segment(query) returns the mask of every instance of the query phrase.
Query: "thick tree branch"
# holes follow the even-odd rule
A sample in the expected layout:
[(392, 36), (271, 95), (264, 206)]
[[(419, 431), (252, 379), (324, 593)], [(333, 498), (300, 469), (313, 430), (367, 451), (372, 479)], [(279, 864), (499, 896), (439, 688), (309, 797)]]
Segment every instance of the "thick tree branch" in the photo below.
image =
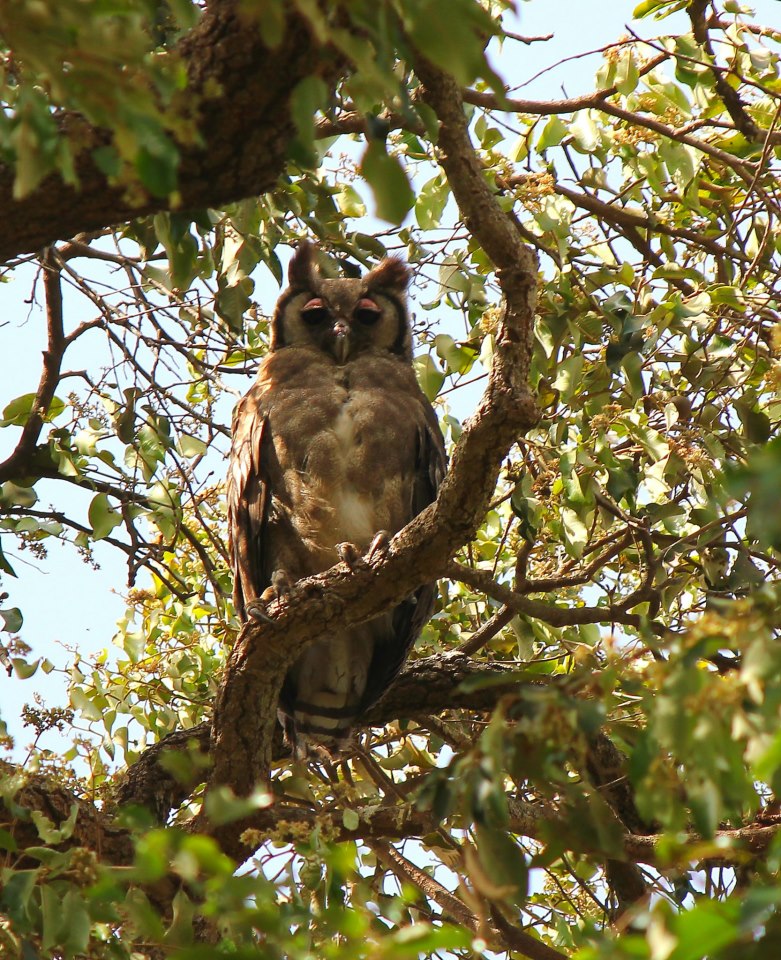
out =
[[(272, 50), (263, 45), (257, 23), (240, 15), (236, 0), (210, 4), (202, 19), (178, 47), (188, 69), (188, 101), (197, 105), (197, 146), (181, 146), (177, 209), (216, 207), (270, 189), (280, 174), (295, 127), (290, 115), (290, 97), (300, 80), (313, 75), (322, 77), (330, 87), (343, 67), (329, 51), (320, 48), (304, 17), (291, 4), (285, 34), (279, 46)], [(58, 174), (49, 175), (31, 194), (18, 201), (13, 196), (14, 170), (0, 166), (0, 204), (4, 213), (4, 228), (0, 243), (0, 261), (42, 248), (45, 244), (171, 207), (169, 199), (149, 197), (131, 203), (123, 186), (110, 183), (92, 160), (92, 149), (111, 140), (108, 131), (92, 130), (80, 119), (78, 136), (91, 147), (83, 150), (75, 160), (80, 189), (65, 185)]]
[[(497, 267), (497, 276), (505, 297), (504, 317), (497, 333), (494, 362), (485, 393), (454, 451), (450, 470), (440, 490), (438, 500), (393, 538), (386, 556), (370, 559), (363, 570), (351, 572), (343, 564), (297, 585), (289, 598), (272, 608), (273, 624), (246, 624), (233, 651), (215, 707), (212, 786), (227, 785), (240, 794), (248, 794), (270, 768), (278, 695), (284, 675), (308, 642), (335, 629), (364, 621), (402, 600), (444, 566), (453, 552), (474, 536), (492, 496), (501, 464), (514, 440), (536, 422), (538, 414), (527, 384), (536, 293), (536, 262), (483, 178), (481, 167), (470, 142), (458, 87), (451, 77), (424, 63), (422, 68), (428, 102), (439, 118), (442, 162), (466, 222)], [(214, 831), (227, 851), (237, 853), (235, 829)]]
[[(360, 726), (382, 726), (395, 719), (418, 717), (458, 708), (477, 710), (492, 710), (500, 696), (517, 688), (517, 679), (513, 679), (516, 665), (491, 662), (476, 662), (460, 650), (408, 663), (395, 682), (378, 703), (361, 718)], [(184, 751), (191, 746), (205, 757), (210, 751), (211, 723), (205, 722), (191, 729), (176, 731), (145, 750), (137, 761), (130, 766), (115, 792), (115, 801), (120, 804), (140, 804), (151, 810), (161, 822), (191, 794), (192, 790), (207, 778), (203, 769), (194, 769), (192, 781), (183, 784), (167, 771), (161, 760), (166, 751)], [(277, 723), (271, 747), (274, 762), (289, 756), (289, 748), (283, 741), (281, 728)], [(478, 678), (498, 678), (508, 674), (508, 683), (475, 689), (461, 690), (465, 681)]]
[[(341, 810), (332, 813), (278, 805), (259, 811), (242, 822), (242, 829), (250, 831), (243, 838), (241, 860), (250, 857), (262, 842), (272, 837), (279, 842), (294, 842), (312, 832), (318, 825), (337, 841), (354, 840), (398, 840), (424, 836), (442, 825), (428, 813), (419, 810), (412, 804), (392, 804), (379, 806), (368, 802), (365, 807), (355, 806), (360, 822), (357, 829), (350, 830), (344, 826)], [(624, 860), (615, 862), (663, 867), (682, 866), (705, 860), (711, 866), (740, 864), (749, 855), (762, 857), (768, 851), (781, 830), (781, 822), (752, 823), (739, 828), (718, 830), (709, 841), (692, 831), (673, 847), (665, 834), (640, 835), (625, 833), (622, 840)], [(513, 834), (545, 844), (558, 842), (561, 836), (570, 836), (572, 828), (571, 813), (559, 811), (547, 804), (521, 804), (520, 812), (510, 797), (508, 829)], [(598, 857), (606, 852), (595, 847), (588, 852)]]
[[(101, 811), (90, 801), (77, 797), (66, 787), (41, 775), (31, 776), (12, 764), (0, 760), (0, 776), (3, 780), (7, 798), (13, 797), (13, 803), (8, 799), (0, 802), (0, 825), (12, 833), (19, 851), (23, 853), (27, 847), (39, 846), (42, 842), (37, 829), (30, 817), (30, 812), (37, 811), (49, 819), (59, 829), (71, 815), (74, 803), (78, 809), (73, 834), (60, 845), (64, 848), (80, 846), (99, 851), (106, 862), (115, 865), (127, 865), (133, 861), (135, 847), (132, 835), (126, 830), (115, 825), (112, 818)], [(20, 786), (14, 795), (12, 788), (16, 780)]]
[[(591, 108), (624, 121), (629, 125), (646, 128), (669, 140), (687, 144), (704, 153), (720, 163), (732, 169), (747, 183), (752, 183), (754, 163), (742, 161), (734, 155), (708, 142), (642, 113), (631, 112), (603, 97), (592, 94), (582, 98), (577, 98), (583, 102), (578, 109)], [(494, 94), (472, 91), (468, 91), (468, 101), (487, 109), (499, 111), (527, 112), (525, 109), (536, 102), (512, 98), (500, 102)], [(573, 103), (571, 101), (552, 101), (553, 104)], [(570, 110), (555, 109), (550, 112), (570, 112)]]
[[(601, 109), (605, 101), (618, 93), (618, 87), (612, 86), (576, 97), (543, 101), (518, 98), (510, 98), (501, 105), (493, 94), (468, 88), (463, 91), (463, 102), (493, 110), (508, 110), (516, 113), (546, 116), (565, 114), (584, 109)], [(664, 52), (644, 63), (638, 70), (638, 76), (645, 76), (670, 57), (669, 53)]]
[[(12, 833), (23, 865), (25, 848), (40, 846), (41, 839), (29, 813), (34, 810), (44, 815), (56, 829), (62, 827), (76, 806), (77, 814), (73, 835), (52, 846), (63, 850), (78, 846), (97, 851), (106, 865), (127, 866), (133, 862), (135, 847), (134, 834), (117, 825), (111, 811), (99, 811), (91, 801), (77, 796), (67, 788), (43, 776), (29, 776), (6, 762), (0, 770), (9, 791), (15, 777), (21, 782), (18, 791), (0, 807), (0, 827)], [(379, 806), (374, 802), (355, 807), (360, 822), (356, 831), (345, 828), (341, 810), (331, 812), (311, 810), (278, 803), (243, 820), (235, 843), (239, 860), (251, 856), (260, 844), (271, 837), (280, 842), (295, 842), (318, 827), (336, 840), (394, 841), (424, 836), (441, 825), (428, 813), (409, 803), (391, 803)], [(709, 867), (743, 864), (747, 856), (762, 857), (768, 852), (781, 830), (781, 823), (776, 816), (772, 822), (755, 822), (736, 829), (718, 830), (710, 841), (690, 832), (672, 848), (669, 837), (662, 834), (640, 835), (628, 832), (623, 837), (624, 862), (663, 867), (706, 861)], [(549, 804), (521, 802), (509, 796), (510, 832), (544, 844), (571, 830), (570, 816)], [(165, 889), (157, 891), (162, 902), (165, 898)]]

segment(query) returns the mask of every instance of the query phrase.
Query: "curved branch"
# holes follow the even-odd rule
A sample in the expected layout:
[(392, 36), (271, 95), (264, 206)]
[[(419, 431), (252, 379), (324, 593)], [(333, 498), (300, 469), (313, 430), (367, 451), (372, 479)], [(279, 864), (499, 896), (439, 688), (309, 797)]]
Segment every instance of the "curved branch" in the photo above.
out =
[(722, 70), (716, 66), (715, 56), (711, 42), (705, 12), (712, 0), (691, 0), (686, 10), (691, 22), (694, 37), (705, 53), (715, 84), (716, 90), (736, 128), (750, 142), (763, 141), (765, 138), (761, 130), (748, 113), (738, 91), (730, 85)]
[(448, 577), (460, 581), (497, 600), (516, 613), (539, 619), (555, 627), (600, 623), (622, 623), (639, 629), (647, 622), (645, 618), (628, 612), (633, 607), (656, 598), (647, 576), (643, 583), (617, 604), (607, 607), (558, 607), (541, 601), (533, 600), (494, 580), (488, 572), (469, 568), (452, 560), (443, 571)]
[[(458, 650), (408, 663), (390, 689), (360, 720), (359, 727), (383, 726), (394, 719), (417, 717), (453, 709), (490, 710), (495, 707), (497, 698), (517, 688), (516, 665), (491, 662), (476, 662), (465, 653)], [(167, 751), (179, 752), (193, 749), (205, 757), (210, 751), (211, 723), (206, 721), (190, 729), (178, 730), (147, 748), (136, 762), (131, 765), (114, 791), (115, 802), (122, 804), (138, 804), (147, 807), (161, 822), (192, 793), (193, 788), (205, 781), (207, 775), (202, 767), (193, 771), (193, 779), (186, 783), (175, 778), (161, 761)], [(289, 746), (284, 743), (280, 726), (276, 723), (271, 748), (273, 762), (290, 756)], [(490, 686), (462, 689), (464, 681), (490, 677), (493, 681)], [(497, 683), (503, 675), (507, 675), (507, 684)]]
[[(135, 835), (115, 823), (111, 810), (98, 810), (92, 801), (76, 796), (66, 787), (44, 776), (28, 776), (6, 809), (0, 802), (0, 825), (12, 832), (23, 865), (24, 849), (41, 843), (36, 826), (29, 818), (19, 817), (19, 810), (40, 811), (58, 828), (66, 822), (75, 804), (78, 810), (73, 834), (57, 846), (61, 849), (79, 846), (98, 851), (103, 861), (114, 866), (129, 865), (134, 861)], [(242, 860), (251, 855), (260, 843), (272, 836), (281, 842), (297, 842), (303, 828), (311, 831), (318, 825), (337, 841), (358, 839), (393, 840), (424, 836), (440, 826), (429, 813), (421, 811), (411, 803), (358, 806), (359, 828), (349, 831), (344, 825), (341, 811), (330, 813), (288, 806), (280, 802), (270, 808), (258, 811), (241, 823), (241, 831), (250, 830), (236, 846)], [(747, 854), (760, 857), (768, 851), (781, 830), (781, 821), (776, 816), (733, 829), (718, 830), (710, 840), (690, 832), (672, 849), (669, 837), (662, 834), (639, 835), (627, 832), (622, 839), (626, 862), (664, 867), (704, 860), (710, 865), (737, 865), (744, 862)], [(568, 814), (561, 814), (548, 804), (522, 802), (513, 797), (508, 797), (509, 829), (515, 834), (545, 843), (561, 829), (571, 827)], [(13, 765), (1, 762), (0, 773), (9, 782), (19, 772)]]
[[(570, 200), (574, 205), (595, 215), (621, 229), (649, 231), (666, 235), (674, 239), (684, 240), (694, 245), (699, 246), (718, 257), (748, 263), (751, 259), (742, 251), (734, 248), (730, 249), (721, 246), (703, 233), (685, 228), (675, 228), (655, 219), (602, 200), (591, 194), (570, 189), (557, 182), (553, 187), (556, 193)], [(529, 177), (527, 173), (503, 179), (503, 184), (511, 187), (526, 182)]]
[[(508, 110), (519, 113), (544, 116), (564, 114), (590, 108), (601, 109), (605, 100), (619, 93), (616, 85), (576, 97), (545, 101), (510, 98), (500, 104), (494, 94), (467, 88), (463, 93), (464, 102), (489, 109)], [(638, 76), (643, 76), (651, 72), (658, 66), (669, 58), (671, 54), (664, 52), (644, 63), (638, 70)]]
[[(284, 675), (308, 642), (335, 629), (367, 620), (400, 601), (442, 569), (454, 552), (474, 536), (493, 495), (500, 467), (512, 443), (539, 418), (527, 382), (531, 351), (538, 264), (486, 183), (469, 137), (459, 89), (453, 78), (420, 59), (419, 73), (426, 86), (425, 98), (439, 118), (441, 161), (466, 222), (498, 269), (497, 276), (505, 297), (504, 315), (496, 336), (496, 349), (486, 391), (455, 448), (449, 472), (435, 502), (393, 538), (386, 556), (367, 559), (364, 570), (350, 571), (342, 564), (298, 584), (289, 597), (272, 607), (272, 624), (247, 623), (234, 647), (215, 705), (212, 786), (228, 785), (238, 794), (247, 795), (259, 779), (264, 779), (270, 767), (278, 698)], [(226, 852), (237, 851), (237, 824), (225, 829), (202, 823), (200, 827), (218, 837)], [(247, 703), (254, 705), (248, 716)]]

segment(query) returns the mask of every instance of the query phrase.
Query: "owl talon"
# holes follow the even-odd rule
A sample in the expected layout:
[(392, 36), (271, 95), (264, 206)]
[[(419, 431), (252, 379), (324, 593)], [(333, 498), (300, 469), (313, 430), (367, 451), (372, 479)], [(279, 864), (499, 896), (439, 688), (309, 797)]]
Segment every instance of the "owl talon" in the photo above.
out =
[(379, 530), (373, 539), (366, 554), (366, 559), (370, 560), (376, 555), (383, 555), (388, 552), (391, 536), (389, 532), (385, 530)]
[(265, 604), (262, 598), (259, 598), (248, 603), (246, 607), (246, 613), (254, 619), (268, 624), (273, 623), (273, 619), (266, 614)]
[(363, 558), (359, 549), (356, 545), (350, 542), (344, 542), (336, 545), (336, 551), (339, 557), (348, 567), (353, 572), (363, 564)]
[(252, 617), (265, 623), (272, 623), (273, 619), (265, 612), (268, 605), (282, 599), (289, 594), (292, 588), (292, 584), (288, 575), (285, 571), (280, 569), (273, 573), (271, 579), (271, 585), (264, 590), (259, 597), (247, 604), (246, 611)]
[(271, 581), (271, 586), (264, 591), (264, 595), (270, 591), (273, 591), (273, 595), (275, 599), (281, 599), (291, 592), (293, 584), (289, 576), (286, 571), (282, 569), (278, 569), (272, 574)]

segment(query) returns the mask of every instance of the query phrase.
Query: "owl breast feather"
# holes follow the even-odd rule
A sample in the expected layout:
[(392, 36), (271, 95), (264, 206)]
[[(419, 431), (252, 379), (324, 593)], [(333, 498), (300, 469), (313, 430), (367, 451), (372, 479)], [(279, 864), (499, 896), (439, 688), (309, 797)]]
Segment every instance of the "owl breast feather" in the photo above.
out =
[[(303, 540), (321, 555), (322, 570), (336, 561), (335, 545), (348, 540), (364, 550), (381, 529), (395, 533), (411, 519), (412, 476), (417, 432), (414, 393), (410, 396), (410, 386), (417, 387), (410, 367), (400, 362), (368, 354), (349, 363), (347, 371), (325, 361), (317, 365), (317, 376), (311, 375), (296, 387), (277, 392), (270, 419), (293, 522)], [(278, 423), (284, 423), (284, 430), (275, 429)]]

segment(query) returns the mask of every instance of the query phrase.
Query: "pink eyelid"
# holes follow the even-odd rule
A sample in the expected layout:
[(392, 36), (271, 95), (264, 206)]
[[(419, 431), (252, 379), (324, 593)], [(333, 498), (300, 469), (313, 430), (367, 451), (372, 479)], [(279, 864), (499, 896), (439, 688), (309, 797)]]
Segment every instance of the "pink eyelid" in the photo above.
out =
[(380, 309), (376, 303), (372, 300), (367, 298), (363, 298), (358, 302), (357, 307), (359, 309), (369, 310), (377, 312), (380, 312)]
[(303, 310), (319, 309), (323, 307), (325, 302), (320, 298), (313, 298), (304, 305)]

